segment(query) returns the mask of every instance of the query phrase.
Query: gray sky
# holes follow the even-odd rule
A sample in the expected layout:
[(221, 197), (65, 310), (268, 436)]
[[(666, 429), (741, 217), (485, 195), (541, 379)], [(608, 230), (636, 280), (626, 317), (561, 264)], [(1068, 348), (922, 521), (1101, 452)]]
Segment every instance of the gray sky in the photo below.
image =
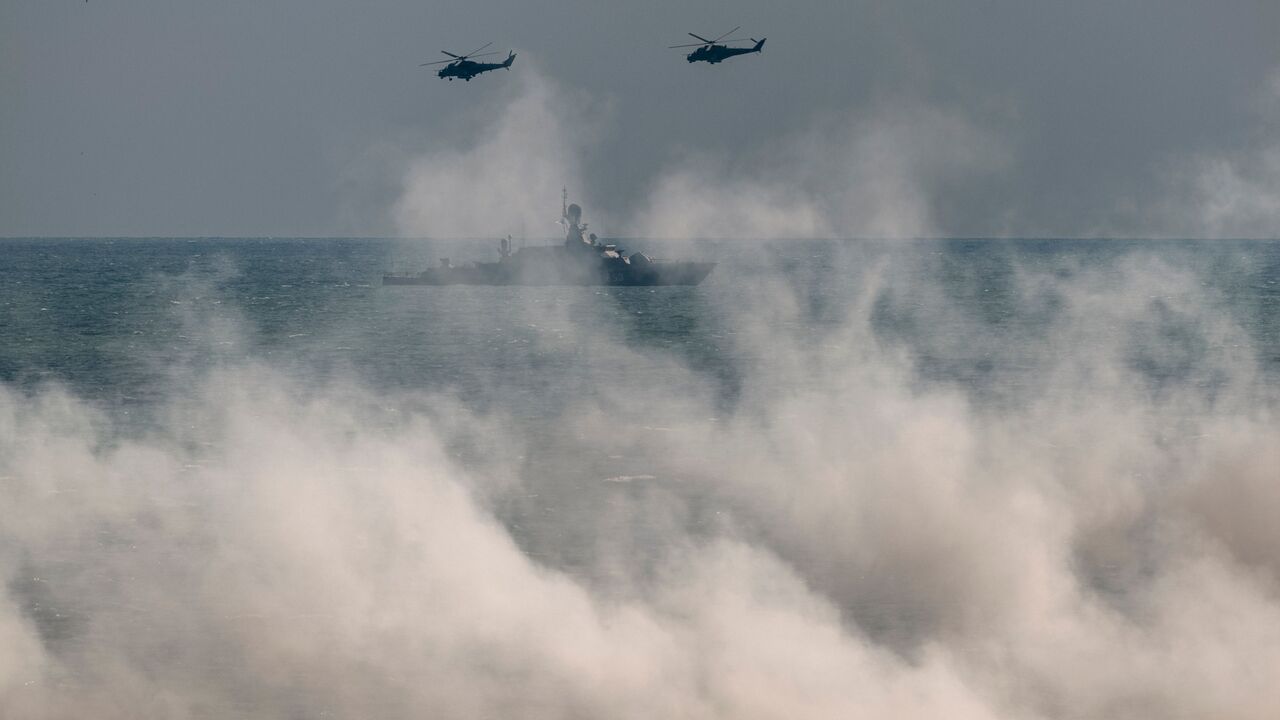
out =
[[(534, 81), (551, 83), (574, 150), (581, 153), (578, 181), (613, 234), (646, 231), (645, 215), (668, 203), (673, 172), (704, 188), (730, 172), (730, 190), (716, 197), (742, 197), (742, 182), (763, 182), (762, 205), (786, 193), (780, 212), (812, 208), (814, 234), (1075, 235), (1280, 235), (1280, 2), (1083, 1), (1079, 2), (604, 2), (580, 0), (457, 3), (311, 0), (196, 2), (173, 0), (0, 0), (0, 235), (379, 235), (433, 230), (398, 221), (394, 207), (404, 193), (406, 158), (435, 158), (445, 147), (465, 153)], [(512, 72), (490, 74), (470, 83), (443, 83), (417, 64), (489, 42), (521, 53)], [(714, 66), (691, 66), (673, 49), (687, 31), (718, 34), (739, 24), (742, 36), (769, 37), (765, 52)], [(709, 222), (669, 226), (715, 232), (738, 207), (722, 207)], [(925, 219), (865, 221), (888, 207), (905, 207)], [(486, 177), (455, 177), (460, 193), (483, 194)]]

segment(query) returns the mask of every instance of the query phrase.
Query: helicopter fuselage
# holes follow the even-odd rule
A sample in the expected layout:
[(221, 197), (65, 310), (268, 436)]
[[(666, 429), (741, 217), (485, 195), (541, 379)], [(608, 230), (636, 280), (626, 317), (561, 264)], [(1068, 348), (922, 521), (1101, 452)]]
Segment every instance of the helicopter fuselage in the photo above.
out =
[(462, 59), (447, 65), (437, 73), (438, 77), (451, 80), (457, 78), (467, 81), (482, 73), (503, 68), (510, 68), (516, 55), (512, 52), (505, 61), (500, 63), (485, 63)]
[(687, 62), (692, 63), (701, 61), (711, 64), (717, 64), (729, 58), (740, 55), (761, 52), (765, 41), (763, 38), (750, 48), (732, 48), (718, 44), (703, 45), (687, 55)]

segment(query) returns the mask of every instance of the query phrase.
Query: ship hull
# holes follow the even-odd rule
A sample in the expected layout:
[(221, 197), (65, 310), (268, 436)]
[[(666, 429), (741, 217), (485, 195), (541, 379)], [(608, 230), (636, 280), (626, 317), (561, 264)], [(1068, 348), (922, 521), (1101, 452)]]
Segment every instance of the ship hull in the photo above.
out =
[(467, 267), (449, 267), (433, 268), (415, 275), (383, 275), (383, 286), (489, 285), (498, 286), (691, 286), (701, 283), (716, 266), (711, 262), (652, 262), (641, 265), (625, 264), (592, 266), (580, 264), (488, 263)]
[(510, 237), (499, 241), (499, 261), (481, 262), (455, 267), (446, 259), (441, 259), (441, 265), (416, 274), (384, 274), (383, 285), (401, 286), (487, 285), (500, 286), (690, 286), (699, 284), (715, 268), (715, 263), (656, 260), (642, 253), (626, 254), (614, 244), (597, 242), (597, 235), (586, 233), (587, 225), (581, 222), (582, 210), (578, 204), (568, 204), (566, 190), (563, 195), (561, 224), (566, 228), (565, 242), (560, 246), (524, 247), (512, 253)]

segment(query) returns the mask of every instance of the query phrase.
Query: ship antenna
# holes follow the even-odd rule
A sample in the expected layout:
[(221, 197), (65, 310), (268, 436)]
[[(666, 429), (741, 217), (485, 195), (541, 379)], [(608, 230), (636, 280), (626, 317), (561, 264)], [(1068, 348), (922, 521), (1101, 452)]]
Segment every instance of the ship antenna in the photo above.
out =
[(562, 187), (562, 219), (567, 219), (567, 188)]

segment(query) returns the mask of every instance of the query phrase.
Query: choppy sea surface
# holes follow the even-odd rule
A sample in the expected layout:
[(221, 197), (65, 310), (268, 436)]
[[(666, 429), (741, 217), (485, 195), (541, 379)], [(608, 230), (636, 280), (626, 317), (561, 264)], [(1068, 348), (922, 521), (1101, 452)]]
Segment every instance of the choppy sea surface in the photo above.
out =
[[(1089, 276), (1100, 285), (1124, 282), (1123, 270), (1135, 265), (1191, 283), (1223, 318), (1239, 325), (1264, 369), (1274, 372), (1280, 356), (1280, 243), (1267, 241), (998, 240), (627, 243), (669, 256), (716, 260), (719, 266), (705, 283), (693, 288), (380, 287), (382, 271), (424, 269), (442, 256), (491, 262), (489, 243), (352, 239), (12, 239), (3, 241), (0, 268), (0, 380), (25, 387), (55, 379), (96, 400), (127, 405), (163, 391), (172, 366), (248, 356), (313, 372), (350, 372), (378, 387), (453, 390), (477, 403), (498, 402), (538, 413), (581, 388), (574, 379), (595, 361), (589, 342), (566, 344), (556, 340), (586, 328), (637, 349), (668, 355), (714, 380), (730, 400), (745, 366), (771, 348), (739, 347), (724, 339), (740, 329), (725, 317), (773, 304), (766, 294), (780, 291), (800, 305), (784, 322), (813, 341), (847, 320), (848, 307), (861, 295), (873, 293), (870, 323), (877, 341), (902, 347), (927, 377), (979, 392), (1035, 381), (1027, 359), (1037, 357), (1062, 301), (1049, 284)], [(1131, 336), (1130, 360), (1154, 381), (1178, 376), (1178, 361), (1199, 348), (1178, 330), (1158, 287), (1149, 289), (1149, 322), (1167, 324), (1163, 331)], [(545, 308), (546, 325), (533, 322)]]
[[(1073, 672), (1025, 648), (1034, 622), (1010, 630), (991, 597), (1009, 598), (1009, 617), (1048, 612), (1010, 588), (1034, 565), (1123, 618), (1141, 617), (1142, 640), (1083, 643), (1074, 661), (1198, 641), (1177, 623), (1162, 626), (1158, 586), (1206, 550), (1180, 537), (1194, 530), (1226, 549), (1223, 566), (1244, 575), (1280, 571), (1280, 535), (1210, 503), (1203, 522), (1171, 513), (1165, 503), (1219, 477), (1244, 506), (1280, 502), (1264, 466), (1280, 382), (1280, 241), (1001, 240), (620, 242), (629, 250), (719, 263), (701, 286), (664, 288), (381, 287), (383, 271), (423, 269), (440, 257), (491, 261), (496, 242), (375, 239), (95, 239), (0, 240), (0, 537), (7, 632), (28, 647), (0, 682), (0, 702), (50, 717), (85, 707), (180, 709), (194, 716), (475, 716), (532, 707), (532, 716), (604, 716), (636, 688), (609, 686), (558, 711), (553, 687), (584, 668), (574, 660), (543, 678), (539, 667), (565, 660), (506, 606), (467, 617), (446, 595), (485, 596), (453, 562), (508, 578), (528, 567), (567, 578), (603, 616), (630, 603), (675, 639), (643, 662), (687, 668), (715, 652), (687, 638), (715, 631), (680, 604), (693, 587), (752, 588), (717, 621), (730, 625), (768, 597), (804, 594), (796, 623), (823, 622), (854, 648), (878, 647), (910, 670), (937, 661), (991, 711), (1069, 717), (1062, 709), (1164, 711), (1182, 701), (1181, 689), (1138, 677), (1132, 697), (1110, 698), (1101, 683), (1054, 684)], [(335, 491), (349, 505), (386, 492), (391, 474), (408, 489), (389, 506), (455, 530), (460, 546), (439, 557), (417, 558), (435, 536), (408, 521), (353, 520), (328, 507), (307, 525), (305, 496)], [(462, 489), (520, 561), (475, 542), (470, 517), (414, 505), (420, 472)], [(728, 538), (786, 568), (748, 581), (699, 574), (701, 548)], [(307, 548), (332, 540), (334, 557), (371, 542), (389, 566), (278, 551), (280, 522)], [(758, 659), (747, 649), (705, 673), (701, 710), (738, 691), (716, 683)], [(1216, 639), (1228, 666), (1270, 661), (1276, 652), (1238, 646), (1231, 623)], [(1062, 552), (1001, 564), (1003, 548), (1059, 533)], [(530, 616), (571, 629), (580, 611), (542, 599)], [(440, 688), (449, 678), (488, 673), (496, 683), (467, 689), (470, 705)], [(1249, 606), (1266, 633), (1280, 612), (1266, 587)], [(1247, 698), (1258, 686), (1228, 672), (1214, 696)], [(441, 451), (389, 461), (410, 438), (429, 436)], [(552, 592), (523, 575), (494, 591), (505, 596)], [(637, 636), (599, 633), (615, 658), (636, 650)], [(455, 636), (410, 611), (420, 600), (463, 632)], [(431, 693), (387, 678), (387, 666), (430, 681)], [(345, 471), (319, 481), (310, 453)], [(690, 713), (679, 696), (651, 713)], [(1203, 446), (1246, 424), (1235, 445)], [(825, 658), (809, 658), (808, 674), (822, 675)], [(1140, 655), (1150, 667), (1164, 662), (1155, 648)], [(1009, 537), (986, 537), (1007, 521)], [(316, 570), (332, 561), (347, 574)], [(1229, 714), (1245, 705), (1207, 705)], [(307, 645), (316, 631), (332, 642)]]

